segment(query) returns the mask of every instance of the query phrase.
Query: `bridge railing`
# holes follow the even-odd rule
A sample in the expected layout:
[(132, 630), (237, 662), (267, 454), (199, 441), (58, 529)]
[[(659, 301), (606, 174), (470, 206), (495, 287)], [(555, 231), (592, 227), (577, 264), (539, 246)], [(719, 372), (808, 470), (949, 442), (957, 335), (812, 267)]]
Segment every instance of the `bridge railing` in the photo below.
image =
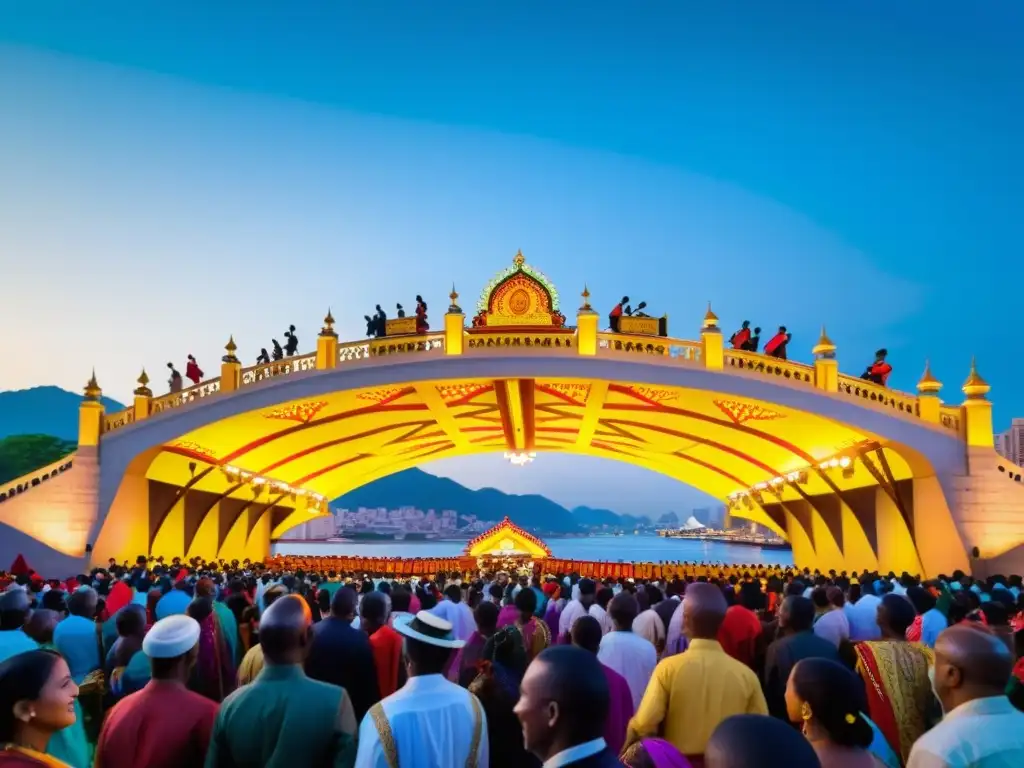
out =
[(445, 315), (444, 331), (339, 342), (332, 329), (333, 318), (327, 317), (315, 352), (243, 368), (234, 356), (234, 342), (229, 342), (221, 376), (177, 392), (154, 398), (145, 386), (148, 380), (143, 373), (134, 406), (102, 417), (99, 432), (108, 433), (133, 424), (138, 420), (198, 400), (258, 384), (265, 381), (321, 369), (377, 364), (380, 359), (398, 356), (471, 355), (491, 349), (526, 349), (547, 355), (592, 355), (634, 359), (650, 357), (667, 358), (679, 364), (738, 373), (811, 388), (855, 399), (870, 407), (882, 407), (908, 418), (924, 420), (963, 437), (966, 433), (963, 407), (942, 405), (937, 394), (939, 385), (927, 372), (918, 395), (896, 391), (861, 379), (838, 373), (834, 345), (823, 335), (815, 349), (816, 361), (812, 364), (783, 360), (755, 352), (727, 349), (716, 318), (709, 312), (699, 341), (597, 330), (597, 314), (586, 308), (580, 310), (575, 328), (546, 330), (509, 328), (467, 329), (462, 312)]
[(0, 504), (43, 483), (64, 472), (72, 467), (75, 451), (52, 463), (8, 482), (0, 485)]

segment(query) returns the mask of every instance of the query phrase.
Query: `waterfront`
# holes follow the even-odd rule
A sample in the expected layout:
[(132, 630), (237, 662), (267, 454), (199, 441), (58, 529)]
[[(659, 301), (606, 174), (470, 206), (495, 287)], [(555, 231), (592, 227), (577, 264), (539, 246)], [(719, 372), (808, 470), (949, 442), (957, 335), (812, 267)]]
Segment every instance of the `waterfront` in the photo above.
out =
[[(792, 551), (685, 539), (668, 539), (652, 535), (627, 535), (622, 537), (606, 536), (559, 538), (545, 538), (554, 558), (601, 561), (656, 562), (660, 560), (735, 563), (793, 564)], [(341, 542), (283, 540), (276, 543), (273, 548), (274, 554), (288, 555), (390, 557), (451, 557), (461, 555), (466, 545), (466, 541), (363, 541)]]

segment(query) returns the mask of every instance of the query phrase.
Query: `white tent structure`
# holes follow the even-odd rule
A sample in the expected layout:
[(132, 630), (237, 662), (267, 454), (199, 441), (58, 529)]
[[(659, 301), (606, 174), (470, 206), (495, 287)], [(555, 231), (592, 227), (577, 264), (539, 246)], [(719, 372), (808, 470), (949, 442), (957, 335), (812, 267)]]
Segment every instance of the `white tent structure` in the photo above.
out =
[(682, 526), (683, 530), (697, 530), (702, 529), (707, 527), (699, 522), (695, 517), (691, 515)]

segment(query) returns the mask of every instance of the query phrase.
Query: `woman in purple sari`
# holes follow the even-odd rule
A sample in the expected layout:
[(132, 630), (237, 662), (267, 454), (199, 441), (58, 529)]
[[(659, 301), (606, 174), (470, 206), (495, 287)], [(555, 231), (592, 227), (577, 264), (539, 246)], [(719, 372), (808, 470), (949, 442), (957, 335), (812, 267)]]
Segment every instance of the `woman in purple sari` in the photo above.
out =
[(449, 667), (447, 677), (450, 682), (456, 683), (466, 688), (478, 675), (480, 663), (483, 659), (483, 653), (486, 641), (496, 633), (498, 616), (498, 607), (492, 602), (481, 602), (474, 611), (474, 617), (477, 628), (472, 634), (464, 646), (457, 651)]
[(663, 739), (657, 739), (649, 738), (635, 743), (625, 750), (621, 758), (623, 765), (627, 768), (691, 768), (691, 763), (669, 742)]
[(196, 598), (189, 605), (187, 613), (200, 624), (199, 654), (189, 687), (196, 692), (218, 703), (234, 690), (236, 679), (235, 665), (226, 639), (223, 635), (210, 598)]
[(548, 599), (545, 611), (544, 620), (548, 627), (551, 638), (558, 638), (558, 631), (559, 619), (563, 608), (565, 604), (565, 600), (560, 598), (561, 588), (556, 582), (548, 582), (544, 585), (543, 590)]

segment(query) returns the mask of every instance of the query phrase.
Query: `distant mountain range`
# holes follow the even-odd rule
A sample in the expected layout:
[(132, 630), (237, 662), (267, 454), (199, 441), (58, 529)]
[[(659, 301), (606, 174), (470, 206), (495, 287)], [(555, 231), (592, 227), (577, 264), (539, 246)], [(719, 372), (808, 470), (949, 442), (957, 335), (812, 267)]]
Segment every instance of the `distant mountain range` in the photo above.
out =
[[(538, 531), (571, 533), (586, 528), (606, 526), (630, 528), (639, 523), (648, 523), (649, 519), (617, 514), (610, 510), (580, 506), (570, 510), (541, 495), (513, 495), (491, 488), (471, 490), (448, 478), (439, 477), (415, 468), (385, 477), (352, 491), (333, 501), (332, 505), (350, 508), (414, 506), (421, 509), (455, 510), (461, 515), (475, 515), (482, 520), (499, 520), (506, 516), (518, 525)], [(78, 409), (82, 396), (53, 386), (46, 386), (23, 390), (0, 392), (0, 440), (13, 435), (45, 434), (73, 441), (77, 439)], [(105, 397), (103, 401), (108, 413), (126, 407)], [(663, 517), (676, 517), (672, 512)]]

